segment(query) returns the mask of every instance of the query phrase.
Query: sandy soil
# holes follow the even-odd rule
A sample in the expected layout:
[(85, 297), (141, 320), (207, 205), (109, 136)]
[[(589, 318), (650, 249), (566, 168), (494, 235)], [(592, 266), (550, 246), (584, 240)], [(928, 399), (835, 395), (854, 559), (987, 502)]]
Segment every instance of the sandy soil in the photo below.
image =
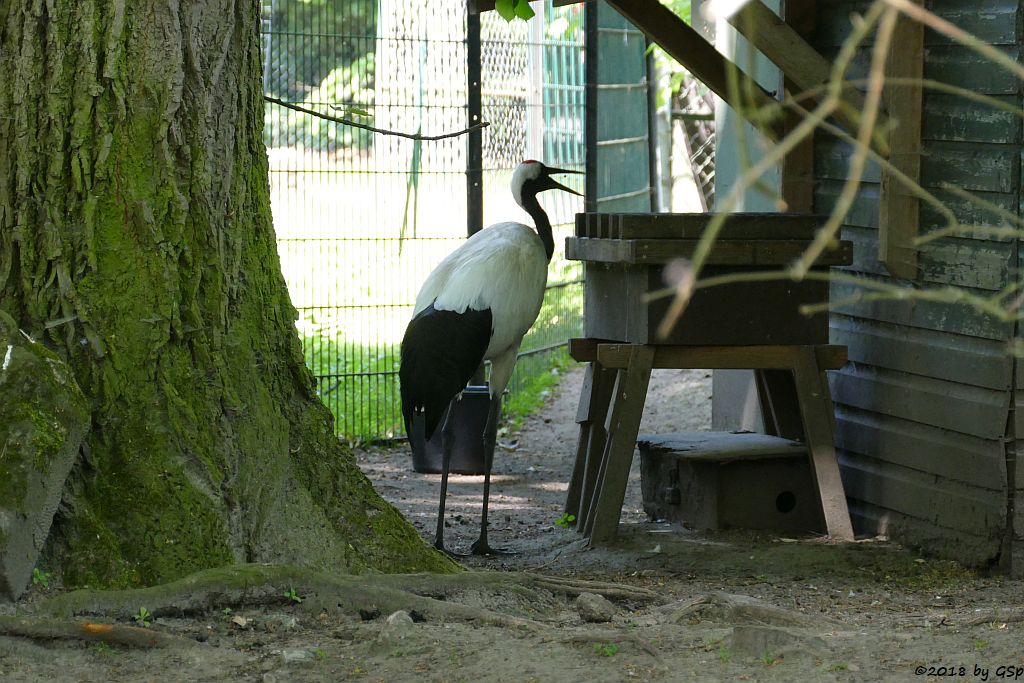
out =
[[(158, 615), (148, 628), (182, 637), (190, 646), (148, 651), (69, 641), (34, 641), (0, 636), (0, 681), (484, 681), (770, 680), (774, 681), (1013, 680), (1024, 677), (1024, 586), (1020, 581), (975, 575), (947, 562), (924, 558), (879, 538), (839, 545), (820, 538), (788, 538), (745, 532), (699, 533), (648, 521), (642, 511), (636, 462), (625, 502), (619, 539), (612, 547), (587, 549), (574, 531), (558, 527), (575, 446), (574, 413), (582, 373), (568, 372), (546, 407), (516, 434), (502, 434), (493, 483), (491, 544), (515, 551), (515, 555), (465, 560), (471, 570), (524, 571), (558, 577), (541, 588), (500, 585), (436, 593), (450, 605), (486, 609), (516, 623), (424, 616), (410, 603), (410, 616), (379, 613), (348, 614), (312, 601), (253, 606), (188, 618)], [(439, 476), (413, 473), (406, 448), (360, 450), (358, 460), (384, 496), (402, 510), (428, 539), (433, 539)], [(654, 373), (643, 430), (653, 432), (708, 428), (710, 379), (699, 371), (661, 371)], [(477, 535), (482, 477), (453, 476), (446, 539), (455, 549), (465, 549)], [(607, 602), (558, 589), (561, 584), (583, 579), (615, 582), (646, 591), (643, 598), (601, 583), (590, 585), (611, 598)], [(45, 591), (35, 591), (17, 609), (28, 614)]]

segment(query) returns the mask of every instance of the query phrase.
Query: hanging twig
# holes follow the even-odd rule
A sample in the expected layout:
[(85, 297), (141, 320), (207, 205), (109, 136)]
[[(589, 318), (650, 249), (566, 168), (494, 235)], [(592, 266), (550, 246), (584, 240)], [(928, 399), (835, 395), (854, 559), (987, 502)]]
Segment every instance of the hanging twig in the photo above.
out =
[(489, 122), (485, 121), (478, 123), (459, 131), (434, 136), (408, 133), (379, 128), (348, 119), (331, 116), (307, 108), (292, 104), (270, 96), (264, 95), (266, 101), (300, 112), (312, 115), (325, 120), (366, 130), (371, 132), (423, 141), (435, 141), (467, 134), (490, 126)]

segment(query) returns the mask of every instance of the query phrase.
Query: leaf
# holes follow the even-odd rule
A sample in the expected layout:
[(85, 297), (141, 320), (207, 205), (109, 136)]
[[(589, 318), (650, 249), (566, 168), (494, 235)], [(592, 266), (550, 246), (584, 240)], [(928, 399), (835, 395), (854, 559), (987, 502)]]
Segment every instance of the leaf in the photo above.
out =
[(496, 0), (495, 8), (501, 17), (507, 21), (512, 21), (516, 15), (515, 4), (516, 0)]
[(535, 17), (535, 12), (529, 5), (528, 0), (515, 0), (515, 14), (517, 16), (525, 21)]
[(362, 108), (351, 106), (346, 111), (346, 115), (353, 115), (365, 117), (371, 117), (372, 115), (370, 112)]

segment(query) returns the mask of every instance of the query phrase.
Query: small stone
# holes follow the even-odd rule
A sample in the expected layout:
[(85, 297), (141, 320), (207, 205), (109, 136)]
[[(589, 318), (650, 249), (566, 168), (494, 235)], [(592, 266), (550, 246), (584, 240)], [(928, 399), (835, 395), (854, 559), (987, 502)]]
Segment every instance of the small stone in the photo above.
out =
[(306, 649), (289, 649), (281, 651), (281, 658), (284, 663), (296, 663), (308, 661), (312, 661), (315, 655), (310, 651)]
[(611, 621), (617, 611), (615, 606), (608, 600), (602, 596), (596, 594), (584, 592), (577, 597), (575, 603), (577, 611), (582, 619), (587, 622), (594, 623), (602, 623)]
[(389, 615), (386, 620), (386, 624), (394, 626), (397, 625), (412, 625), (414, 621), (409, 613), (403, 610), (399, 610)]
[(733, 630), (731, 641), (731, 648), (734, 654), (744, 657), (762, 658), (766, 653), (776, 657), (790, 657), (813, 656), (826, 652), (827, 647), (823, 639), (808, 630), (758, 625), (736, 625)]
[(377, 639), (392, 641), (404, 639), (410, 633), (414, 626), (414, 621), (407, 611), (399, 610), (388, 616), (380, 633)]

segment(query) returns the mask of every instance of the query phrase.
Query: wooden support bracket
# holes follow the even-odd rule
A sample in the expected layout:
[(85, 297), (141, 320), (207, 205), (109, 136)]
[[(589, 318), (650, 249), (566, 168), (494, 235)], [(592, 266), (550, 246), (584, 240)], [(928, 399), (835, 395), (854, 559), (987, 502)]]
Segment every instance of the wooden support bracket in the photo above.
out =
[[(757, 114), (779, 104), (734, 63), (725, 57), (698, 32), (685, 23), (680, 17), (656, 0), (608, 0), (609, 4), (687, 69), (717, 95), (732, 106), (772, 141), (779, 141), (784, 129), (784, 115), (770, 121)], [(733, 70), (738, 80), (739, 101), (735, 98), (729, 84), (729, 70)]]

